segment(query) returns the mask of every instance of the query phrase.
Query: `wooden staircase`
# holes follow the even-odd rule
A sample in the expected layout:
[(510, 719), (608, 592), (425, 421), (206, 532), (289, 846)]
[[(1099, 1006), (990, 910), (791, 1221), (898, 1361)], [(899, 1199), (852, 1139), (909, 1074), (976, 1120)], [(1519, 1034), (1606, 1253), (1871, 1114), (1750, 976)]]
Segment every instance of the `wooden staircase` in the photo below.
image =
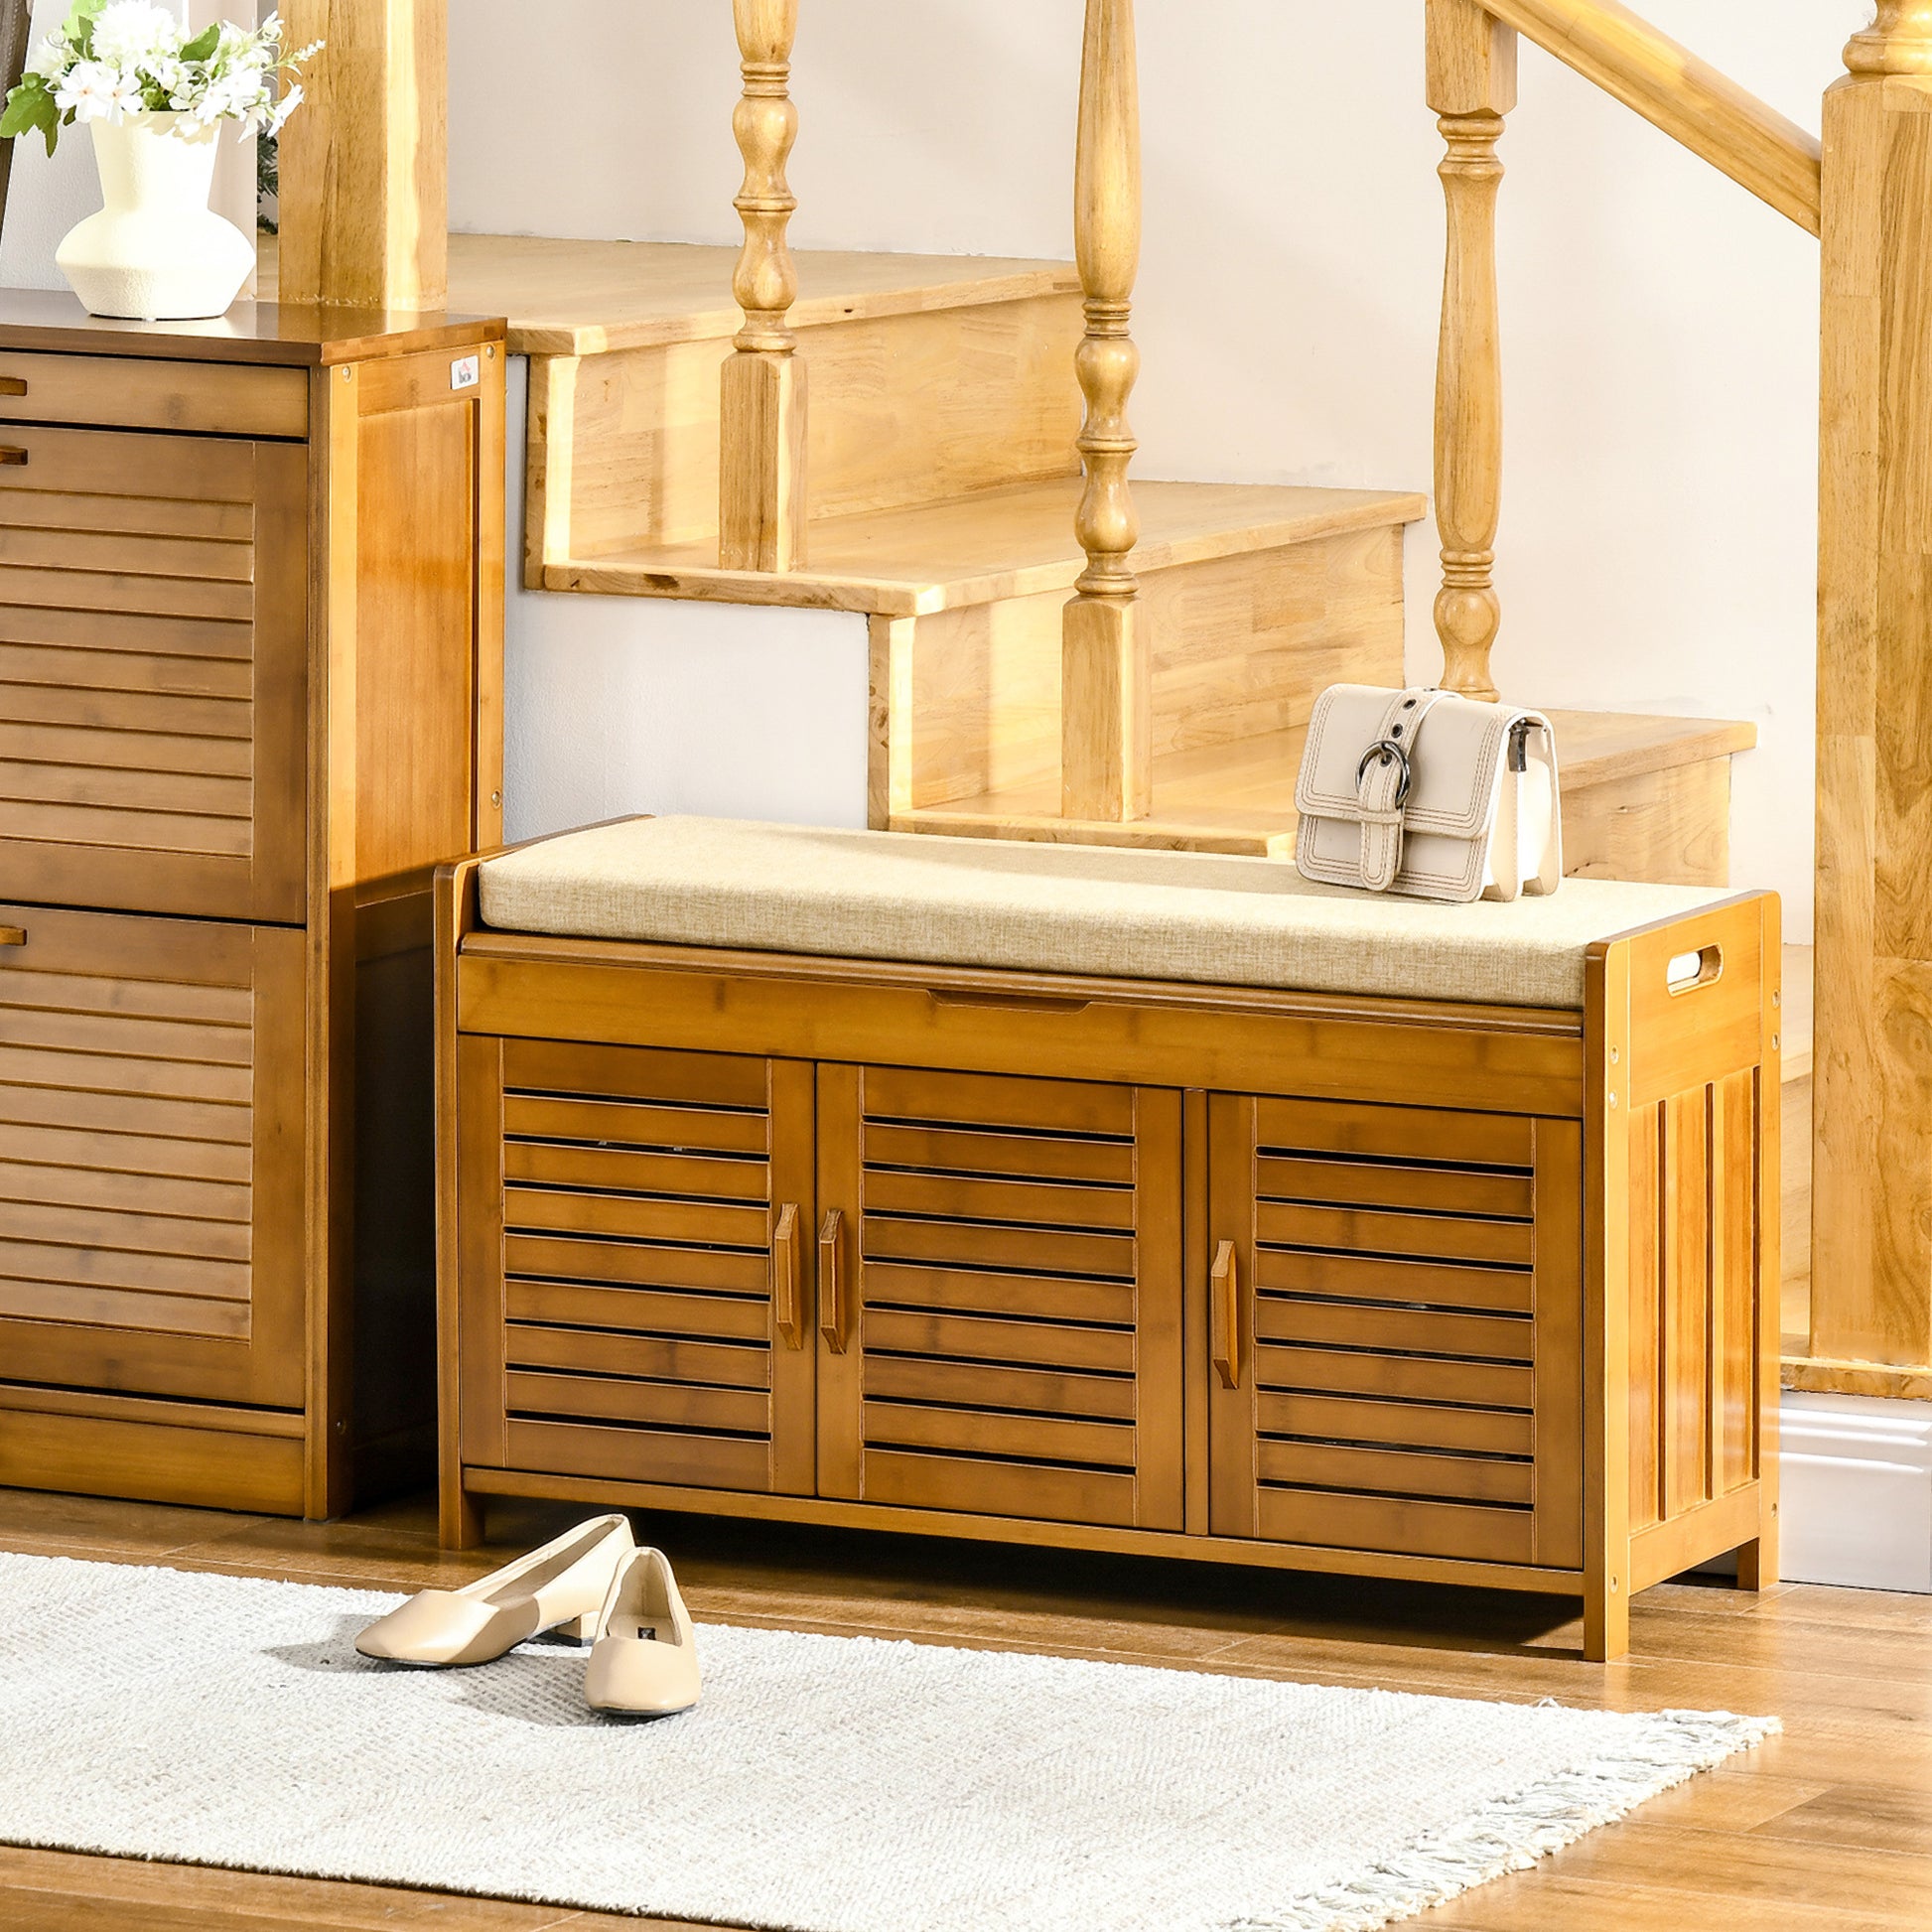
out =
[[(1312, 700), (1330, 682), (1405, 682), (1404, 534), (1429, 508), (1414, 492), (1126, 480), (1134, 445), (1124, 412), (1138, 358), (1126, 332), (1138, 235), (1138, 153), (1130, 11), (1120, 0), (1091, 0), (1081, 110), (1076, 262), (789, 251), (783, 164), (795, 118), (784, 90), (795, 0), (743, 0), (745, 248), (450, 236), (449, 307), (510, 317), (510, 348), (530, 363), (523, 580), (529, 590), (853, 612), (870, 625), (868, 811), (873, 825), (914, 832), (1292, 855), (1294, 780)], [(1558, 713), (1568, 867), (1574, 873), (1703, 884), (1728, 879), (1729, 759), (1756, 740), (1749, 724), (1615, 714)], [(1451, 329), (1446, 325), (1438, 510), (1449, 545), (1437, 617), (1452, 688), (1485, 690), (1497, 609), (1486, 579), (1494, 526), (1494, 378), (1477, 310), (1493, 299), (1482, 194), (1490, 160), (1451, 150)]]
[[(868, 621), (873, 654), (868, 788), (872, 823), (908, 831), (1179, 847), (1286, 857), (1293, 851), (1293, 781), (1311, 699), (1331, 681), (1403, 678), (1403, 533), (1428, 507), (1417, 492), (1155, 482), (1135, 486), (1141, 533), (1133, 554), (1151, 646), (1155, 795), (1149, 816), (1122, 823), (1060, 814), (1062, 612), (1087, 559), (1075, 536), (1080, 401), (1068, 374), (1081, 327), (1078, 275), (1067, 262), (800, 252), (792, 321), (812, 373), (805, 564), (781, 573), (719, 565), (720, 374), (741, 316), (728, 291), (736, 251), (718, 247), (452, 235), (450, 308), (510, 316), (510, 351), (530, 358), (524, 583), (535, 590), (853, 612)], [(1559, 714), (1569, 869), (1580, 874), (1709, 884), (1728, 878), (1729, 759), (1754, 744), (1754, 727), (1725, 721), (1576, 712)], [(277, 273), (273, 238), (263, 244), (265, 294)]]

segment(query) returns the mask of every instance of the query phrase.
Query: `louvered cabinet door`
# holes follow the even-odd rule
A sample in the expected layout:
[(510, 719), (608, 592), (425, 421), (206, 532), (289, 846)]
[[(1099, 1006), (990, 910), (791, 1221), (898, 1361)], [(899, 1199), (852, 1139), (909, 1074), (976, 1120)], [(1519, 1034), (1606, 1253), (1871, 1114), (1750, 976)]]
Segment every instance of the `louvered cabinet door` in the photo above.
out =
[(463, 1035), (459, 1049), (459, 1151), (461, 1451), (465, 1463), (648, 1483), (758, 1492), (811, 1493), (814, 1385), (810, 1330), (809, 1229), (813, 1206), (811, 1067), (761, 1058)]
[(1582, 1564), (1582, 1148), (1577, 1122), (1383, 1106), (1215, 1095), (1209, 1100), (1209, 1305), (1211, 1527), (1215, 1533), (1325, 1547), (1567, 1569)]
[(305, 940), (300, 930), (53, 910), (0, 905), (0, 1380), (291, 1408), (304, 1401)]
[(1181, 1528), (1180, 1094), (1173, 1091), (1067, 1081), (831, 1065), (819, 1068), (820, 1494), (888, 1504), (1121, 1527)]
[(292, 923), (303, 920), (307, 624), (306, 447), (299, 443), (0, 425), (0, 890), (18, 899)]

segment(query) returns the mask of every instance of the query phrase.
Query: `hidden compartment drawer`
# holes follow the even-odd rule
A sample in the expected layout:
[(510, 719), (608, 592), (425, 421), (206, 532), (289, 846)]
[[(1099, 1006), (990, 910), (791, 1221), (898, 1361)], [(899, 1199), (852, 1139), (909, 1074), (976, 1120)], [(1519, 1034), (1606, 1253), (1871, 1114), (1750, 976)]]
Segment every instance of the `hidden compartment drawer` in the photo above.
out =
[(292, 444), (38, 427), (0, 428), (0, 446), (20, 459), (0, 463), (0, 889), (15, 897), (143, 911), (298, 922), (305, 916), (307, 600), (306, 450)]
[(304, 370), (228, 363), (24, 352), (0, 350), (0, 423), (61, 423), (257, 438), (302, 439), (308, 434), (309, 378)]

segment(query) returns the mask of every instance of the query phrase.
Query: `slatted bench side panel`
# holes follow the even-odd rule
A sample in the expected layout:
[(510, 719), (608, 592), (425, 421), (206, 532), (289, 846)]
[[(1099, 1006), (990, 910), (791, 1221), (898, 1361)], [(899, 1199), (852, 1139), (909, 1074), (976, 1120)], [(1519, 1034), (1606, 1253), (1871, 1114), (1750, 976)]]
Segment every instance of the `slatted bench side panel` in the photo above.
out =
[[(1693, 1513), (1725, 1504), (1758, 1481), (1767, 1463), (1759, 1394), (1769, 1335), (1758, 1286), (1767, 1251), (1774, 1254), (1776, 1205), (1767, 1213), (1764, 1192), (1767, 1135), (1776, 1133), (1777, 1083), (1763, 1064), (1729, 1065), (1739, 1054), (1720, 1050), (1707, 1071), (1689, 1056), (1647, 1079), (1642, 1057), (1633, 1053), (1628, 1138), (1629, 1528), (1633, 1535), (1664, 1531)], [(1752, 963), (1728, 962), (1730, 1006), (1755, 1020)], [(1723, 1049), (1745, 1026), (1735, 1013), (1721, 1012), (1711, 1037)], [(1636, 1004), (1657, 961), (1633, 957), (1632, 1005)]]

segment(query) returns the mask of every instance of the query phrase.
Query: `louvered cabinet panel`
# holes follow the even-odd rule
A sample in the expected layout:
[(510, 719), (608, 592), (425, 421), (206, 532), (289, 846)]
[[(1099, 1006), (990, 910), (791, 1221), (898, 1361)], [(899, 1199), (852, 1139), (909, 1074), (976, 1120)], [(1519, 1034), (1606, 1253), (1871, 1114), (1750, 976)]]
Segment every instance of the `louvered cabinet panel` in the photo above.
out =
[(833, 1065), (819, 1067), (819, 1493), (880, 1503), (1067, 1522), (1172, 1529), (1181, 1528), (1180, 1097), (1177, 1092), (1066, 1081)]
[(812, 1489), (813, 1357), (809, 1341), (812, 1081), (809, 1065), (759, 1058), (465, 1036), (459, 1073), (461, 1225), (466, 1275), (489, 1286), (466, 1296), (461, 1350), (465, 1461), (679, 1486), (807, 1493)]
[(299, 1407), (304, 1397), (304, 937), (299, 931), (0, 905), (0, 1379), (275, 1407)]
[(0, 888), (13, 897), (107, 907), (295, 923), (303, 919), (308, 576), (306, 522), (307, 450), (298, 444), (13, 425), (0, 427)]
[(1556, 1568), (1582, 1564), (1582, 1260), (1580, 1129), (1571, 1121), (1215, 1094), (1209, 1101), (1211, 1528), (1215, 1533), (1311, 1545)]

